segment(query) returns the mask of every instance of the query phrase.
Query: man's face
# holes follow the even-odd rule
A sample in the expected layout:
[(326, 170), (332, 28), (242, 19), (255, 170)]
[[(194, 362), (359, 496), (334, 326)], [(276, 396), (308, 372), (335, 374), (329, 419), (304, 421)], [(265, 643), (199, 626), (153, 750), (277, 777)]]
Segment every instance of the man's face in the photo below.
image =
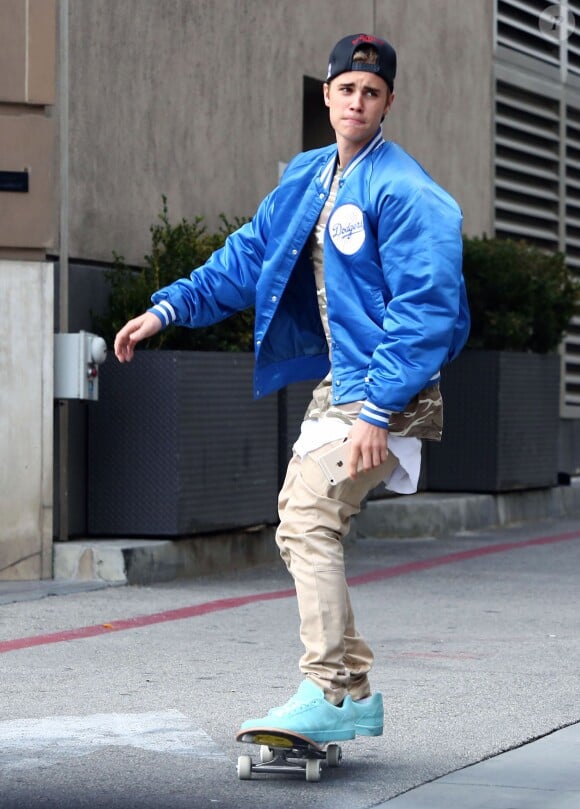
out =
[(384, 116), (388, 111), (394, 99), (394, 93), (390, 93), (387, 84), (381, 77), (366, 71), (351, 71), (339, 75), (328, 84), (324, 84), (324, 99), (329, 111), (330, 122), (336, 133), (337, 141), (354, 154), (374, 137)]

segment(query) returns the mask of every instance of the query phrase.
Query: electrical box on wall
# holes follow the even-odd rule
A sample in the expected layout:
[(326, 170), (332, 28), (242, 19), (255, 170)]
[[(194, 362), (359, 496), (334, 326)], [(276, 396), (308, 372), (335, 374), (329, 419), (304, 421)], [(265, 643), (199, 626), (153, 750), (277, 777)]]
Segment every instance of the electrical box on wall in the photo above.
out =
[(99, 366), (105, 361), (107, 352), (106, 344), (103, 338), (89, 332), (81, 331), (77, 333), (60, 333), (54, 335), (54, 399), (75, 399), (91, 401), (98, 401)]

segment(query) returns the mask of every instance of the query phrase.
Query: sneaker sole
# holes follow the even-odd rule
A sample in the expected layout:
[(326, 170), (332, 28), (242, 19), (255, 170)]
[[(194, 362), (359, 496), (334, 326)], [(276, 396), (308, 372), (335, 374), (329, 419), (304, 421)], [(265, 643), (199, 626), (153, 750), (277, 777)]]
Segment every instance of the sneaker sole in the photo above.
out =
[(325, 744), (329, 742), (352, 740), (356, 735), (356, 730), (348, 731), (350, 730), (337, 730), (331, 734), (324, 732), (322, 733), (302, 731), (299, 732), (319, 744)]
[(380, 726), (368, 727), (360, 725), (355, 725), (355, 729), (356, 735), (361, 736), (374, 737), (383, 735), (384, 726)]

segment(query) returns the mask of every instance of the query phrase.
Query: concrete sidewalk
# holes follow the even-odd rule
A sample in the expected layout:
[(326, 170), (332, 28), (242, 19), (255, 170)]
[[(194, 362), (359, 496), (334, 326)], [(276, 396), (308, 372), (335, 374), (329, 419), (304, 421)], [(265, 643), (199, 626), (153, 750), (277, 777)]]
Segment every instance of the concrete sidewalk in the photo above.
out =
[(375, 809), (578, 809), (580, 805), (580, 724), (576, 724), (545, 736), (541, 739), (453, 773), (411, 790), (405, 794), (378, 805)]

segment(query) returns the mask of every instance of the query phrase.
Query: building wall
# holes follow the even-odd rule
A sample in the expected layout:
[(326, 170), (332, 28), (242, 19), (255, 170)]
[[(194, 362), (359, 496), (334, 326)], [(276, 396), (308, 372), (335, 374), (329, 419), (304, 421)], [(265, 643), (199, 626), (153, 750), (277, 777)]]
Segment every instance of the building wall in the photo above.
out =
[(0, 379), (0, 445), (2, 456), (0, 467), (0, 579), (35, 579), (50, 577), (52, 573), (53, 415), (53, 269), (51, 264), (39, 262), (0, 261)]
[(48, 108), (55, 100), (56, 0), (1, 0), (0, 9), (2, 23), (0, 27), (0, 171), (26, 173), (28, 181), (28, 191), (22, 192), (0, 190), (0, 257), (44, 257), (46, 250), (54, 246), (55, 221), (53, 173), (53, 160), (54, 124)]
[(52, 576), (53, 418), (53, 336), (54, 284), (52, 264), (44, 261), (47, 252), (55, 247), (54, 121), (56, 38), (56, 0), (0, 0), (0, 261), (0, 453), (2, 460), (0, 467), (0, 579), (32, 579)]
[(71, 256), (109, 261), (113, 249), (124, 254), (128, 261), (139, 262), (148, 248), (149, 227), (161, 209), (161, 194), (167, 194), (171, 219), (202, 214), (215, 226), (220, 211), (231, 217), (251, 215), (259, 201), (278, 182), (278, 161), (286, 161), (301, 148), (303, 75), (322, 77), (330, 48), (345, 31), (373, 27), (372, 1), (326, 0), (271, 3), (265, 0), (77, 0), (71, 4), (71, 231)]
[(278, 166), (303, 148), (303, 77), (323, 78), (329, 51), (337, 39), (350, 32), (373, 31), (391, 38), (400, 56), (399, 97), (385, 132), (408, 148), (457, 197), (464, 208), (469, 231), (484, 231), (489, 225), (490, 148), (491, 5), (488, 0), (385, 0), (331, 0), (277, 2), (263, 0), (77, 0), (70, 5), (71, 181), (70, 254), (77, 258), (109, 262), (113, 250), (124, 254), (128, 262), (139, 263), (149, 246), (149, 227), (161, 209), (161, 194), (167, 195), (171, 220), (203, 214), (212, 227), (221, 211), (230, 217), (251, 215), (259, 201), (278, 181)]
[(464, 214), (464, 232), (469, 235), (491, 234), (493, 225), (492, 170), (493, 162), (493, 129), (492, 112), (493, 2), (489, 0), (386, 0), (377, 4), (376, 33), (392, 39), (398, 53), (398, 68), (395, 86), (397, 96), (384, 128), (385, 135), (399, 142), (421, 162), (433, 177), (452, 193), (461, 206)]

